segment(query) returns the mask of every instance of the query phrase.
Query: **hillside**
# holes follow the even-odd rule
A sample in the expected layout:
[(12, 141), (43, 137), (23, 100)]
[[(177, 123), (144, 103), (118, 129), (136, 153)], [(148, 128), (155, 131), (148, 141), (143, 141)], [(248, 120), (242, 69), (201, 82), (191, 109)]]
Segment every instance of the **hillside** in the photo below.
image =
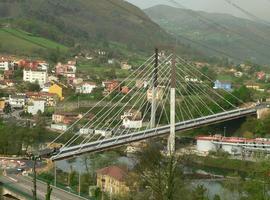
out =
[[(240, 58), (244, 61), (249, 60), (259, 63), (270, 64), (269, 55), (270, 57), (270, 27), (251, 21), (224, 14), (217, 14), (195, 11), (188, 10), (161, 5), (144, 10), (146, 14), (154, 21), (167, 31), (179, 36), (180, 41), (188, 43), (193, 47), (197, 48), (211, 56), (216, 55), (220, 55), (215, 52), (210, 50), (204, 46), (200, 46), (199, 44), (195, 44), (182, 38), (181, 36), (197, 42), (202, 43), (231, 55), (234, 57)], [(239, 60), (234, 59), (235, 61), (239, 62)]]
[(0, 23), (9, 25), (52, 40), (71, 47), (107, 47), (112, 43), (124, 44), (129, 49), (133, 49), (139, 51), (148, 51), (153, 49), (157, 44), (168, 44), (172, 40), (168, 34), (155, 23), (151, 21), (149, 17), (142, 11), (131, 4), (121, 0), (10, 0), (10, 1), (0, 1)]
[(57, 43), (47, 39), (40, 37), (35, 36), (27, 32), (18, 29), (6, 28), (0, 28), (0, 51), (7, 52), (5, 53), (17, 54), (32, 55), (39, 54), (43, 51), (53, 50), (54, 49), (58, 49), (61, 51), (66, 51), (69, 49), (63, 45)]

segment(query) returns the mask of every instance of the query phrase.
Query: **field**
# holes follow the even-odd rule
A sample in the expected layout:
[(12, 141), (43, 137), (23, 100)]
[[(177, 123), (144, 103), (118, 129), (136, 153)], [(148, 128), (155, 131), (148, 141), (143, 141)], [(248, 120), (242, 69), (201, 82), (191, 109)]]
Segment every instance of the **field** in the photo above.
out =
[(35, 36), (31, 34), (21, 30), (10, 28), (0, 28), (0, 51), (10, 53), (17, 54), (21, 54), (21, 52), (28, 55), (34, 53), (36, 53), (43, 50), (53, 49), (57, 49), (57, 48), (61, 51), (66, 51), (69, 49), (63, 45), (57, 43), (47, 39), (40, 37)]

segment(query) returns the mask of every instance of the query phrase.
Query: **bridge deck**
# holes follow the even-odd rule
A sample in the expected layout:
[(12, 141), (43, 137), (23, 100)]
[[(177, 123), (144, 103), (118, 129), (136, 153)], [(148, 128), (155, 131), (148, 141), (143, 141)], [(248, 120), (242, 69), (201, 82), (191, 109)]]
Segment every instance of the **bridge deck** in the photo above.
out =
[[(134, 142), (144, 140), (150, 138), (162, 136), (168, 134), (170, 131), (170, 125), (167, 125), (156, 128), (128, 134), (124, 135), (93, 142), (87, 144), (70, 147), (64, 147), (61, 149), (59, 154), (52, 157), (52, 160), (56, 161), (65, 159), (87, 153), (95, 152), (113, 148), (117, 147)], [(234, 119), (241, 118), (247, 116), (256, 114), (257, 110), (256, 108), (243, 108), (241, 109), (237, 109), (221, 113), (195, 119), (176, 123), (176, 131), (184, 131), (204, 126), (214, 124), (225, 121), (229, 121)]]

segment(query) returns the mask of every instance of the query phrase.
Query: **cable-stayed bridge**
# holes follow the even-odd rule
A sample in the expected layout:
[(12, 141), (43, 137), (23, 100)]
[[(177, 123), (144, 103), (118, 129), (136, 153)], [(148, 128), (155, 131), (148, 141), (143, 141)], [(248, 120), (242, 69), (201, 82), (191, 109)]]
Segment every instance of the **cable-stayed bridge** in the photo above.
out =
[[(201, 71), (202, 70), (184, 59), (173, 54), (167, 55), (156, 50), (155, 54), (150, 57), (147, 61), (135, 70), (122, 82), (111, 87), (104, 98), (86, 112), (81, 119), (74, 122), (65, 132), (61, 134), (51, 143), (60, 142), (64, 144), (60, 149), (55, 150), (54, 154), (51, 159), (55, 161), (81, 155), (87, 153), (101, 151), (121, 146), (130, 143), (160, 136), (169, 135), (168, 142), (168, 153), (173, 153), (175, 149), (175, 132), (183, 131), (243, 117), (250, 115), (255, 115), (259, 109), (263, 109), (263, 106), (253, 105), (246, 106), (227, 85), (220, 85), (213, 89), (214, 81)], [(119, 91), (121, 86), (125, 86), (130, 89), (124, 94)], [(103, 106), (106, 101), (109, 106)]]

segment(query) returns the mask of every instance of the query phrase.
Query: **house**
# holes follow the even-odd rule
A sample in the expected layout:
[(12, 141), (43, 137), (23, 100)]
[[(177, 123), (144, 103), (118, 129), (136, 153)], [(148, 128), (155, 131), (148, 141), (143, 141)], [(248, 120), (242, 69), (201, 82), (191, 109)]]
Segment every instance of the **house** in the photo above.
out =
[(125, 70), (129, 70), (132, 69), (132, 66), (126, 62), (121, 62), (121, 69)]
[(68, 125), (66, 124), (51, 124), (51, 129), (58, 131), (66, 131), (68, 129)]
[(194, 63), (197, 68), (208, 67), (211, 65), (209, 63), (201, 62), (196, 62)]
[(185, 76), (185, 82), (199, 83), (202, 83), (202, 81), (197, 79), (198, 78), (194, 78), (190, 76)]
[(46, 82), (47, 83), (48, 81), (48, 75), (47, 71), (43, 70), (35, 70), (29, 69), (31, 70), (24, 69), (23, 72), (23, 81), (33, 83), (37, 83), (39, 84), (41, 88), (43, 88)]
[(5, 71), (4, 72), (4, 79), (11, 79), (13, 75), (13, 71), (11, 70), (7, 70)]
[(264, 80), (266, 77), (266, 73), (262, 71), (260, 73), (259, 71), (256, 75), (258, 80)]
[(248, 84), (247, 83), (246, 88), (257, 90), (261, 89), (259, 88), (261, 87), (257, 84)]
[(9, 87), (13, 87), (15, 84), (13, 80), (4, 80), (5, 84)]
[(108, 64), (110, 65), (115, 64), (115, 59), (108, 59)]
[(9, 62), (7, 61), (2, 60), (2, 62), (0, 59), (0, 69), (1, 71), (5, 71), (9, 70)]
[(49, 64), (44, 61), (35, 61), (23, 60), (19, 60), (17, 64), (20, 68), (28, 70), (38, 70), (47, 71), (49, 66)]
[(246, 88), (255, 90), (260, 92), (264, 92), (265, 90), (259, 87), (261, 86), (257, 84), (248, 84), (247, 83)]
[(121, 93), (126, 94), (128, 94), (130, 92), (129, 87), (125, 86), (124, 85), (121, 89)]
[(59, 78), (55, 76), (51, 75), (49, 76), (48, 77), (48, 81), (51, 82), (58, 82), (59, 80)]
[(243, 72), (238, 71), (234, 73), (234, 76), (238, 78), (242, 77), (243, 76)]
[(4, 99), (0, 99), (0, 113), (4, 111), (6, 104), (5, 100)]
[(71, 113), (54, 113), (52, 116), (52, 122), (58, 124), (69, 124), (83, 117), (82, 116), (81, 114)]
[[(164, 88), (166, 87), (162, 86), (158, 86), (156, 89), (156, 100), (162, 100), (164, 95)], [(147, 100), (150, 101), (152, 100), (152, 95), (153, 97), (152, 92), (152, 88), (151, 88), (147, 90)]]
[(67, 64), (63, 64), (59, 62), (56, 66), (55, 69), (56, 67), (56, 74), (57, 76), (61, 75), (68, 78), (73, 78), (73, 80), (76, 76), (76, 71), (77, 69), (75, 65), (76, 65), (76, 62), (74, 61), (68, 61), (68, 63)]
[(120, 86), (119, 81), (115, 80), (110, 80), (112, 81), (106, 81), (102, 82), (102, 86), (104, 87), (106, 92), (110, 93), (114, 91), (120, 91)]
[(49, 88), (48, 93), (51, 94), (56, 94), (62, 102), (63, 98), (64, 99), (62, 91), (62, 87), (57, 84), (53, 83), (55, 84), (52, 84)]
[(8, 103), (9, 103), (12, 108), (23, 108), (26, 104), (26, 102), (27, 98), (25, 94), (17, 94), (13, 95), (9, 95)]
[(86, 94), (91, 94), (93, 90), (97, 87), (96, 83), (90, 82), (84, 82), (76, 86), (76, 91), (77, 93)]
[(136, 110), (131, 110), (127, 112), (124, 112), (124, 115), (121, 116), (121, 118), (123, 121), (123, 127), (126, 128), (133, 128), (135, 129), (142, 128), (143, 125), (142, 116), (141, 112)]
[(45, 109), (45, 103), (47, 103), (43, 100), (33, 100), (29, 102), (28, 101), (27, 112), (29, 113), (33, 115), (39, 114), (37, 113), (39, 112), (43, 113)]
[(74, 85), (78, 85), (82, 83), (83, 83), (83, 79), (81, 78), (75, 78), (74, 80), (73, 78), (73, 83)]
[(97, 186), (103, 191), (101, 192), (105, 192), (109, 193), (110, 196), (117, 195), (123, 195), (129, 191), (129, 189), (125, 183), (125, 179), (128, 173), (129, 172), (125, 169), (121, 168), (117, 166), (108, 166), (110, 167), (103, 168), (96, 171), (97, 177)]
[(212, 88), (217, 89), (222, 89), (228, 91), (232, 91), (232, 87), (231, 83), (226, 81), (222, 81), (216, 80), (214, 83), (214, 87)]
[(46, 105), (46, 106), (50, 106), (52, 107), (56, 106), (58, 99), (59, 99), (57, 95), (56, 94), (52, 94), (45, 92), (27, 92), (26, 95), (30, 101), (33, 100), (44, 100)]
[(137, 88), (140, 88), (138, 89), (143, 88), (147, 88), (148, 84), (148, 82), (143, 80), (136, 80), (136, 84), (135, 84)]

